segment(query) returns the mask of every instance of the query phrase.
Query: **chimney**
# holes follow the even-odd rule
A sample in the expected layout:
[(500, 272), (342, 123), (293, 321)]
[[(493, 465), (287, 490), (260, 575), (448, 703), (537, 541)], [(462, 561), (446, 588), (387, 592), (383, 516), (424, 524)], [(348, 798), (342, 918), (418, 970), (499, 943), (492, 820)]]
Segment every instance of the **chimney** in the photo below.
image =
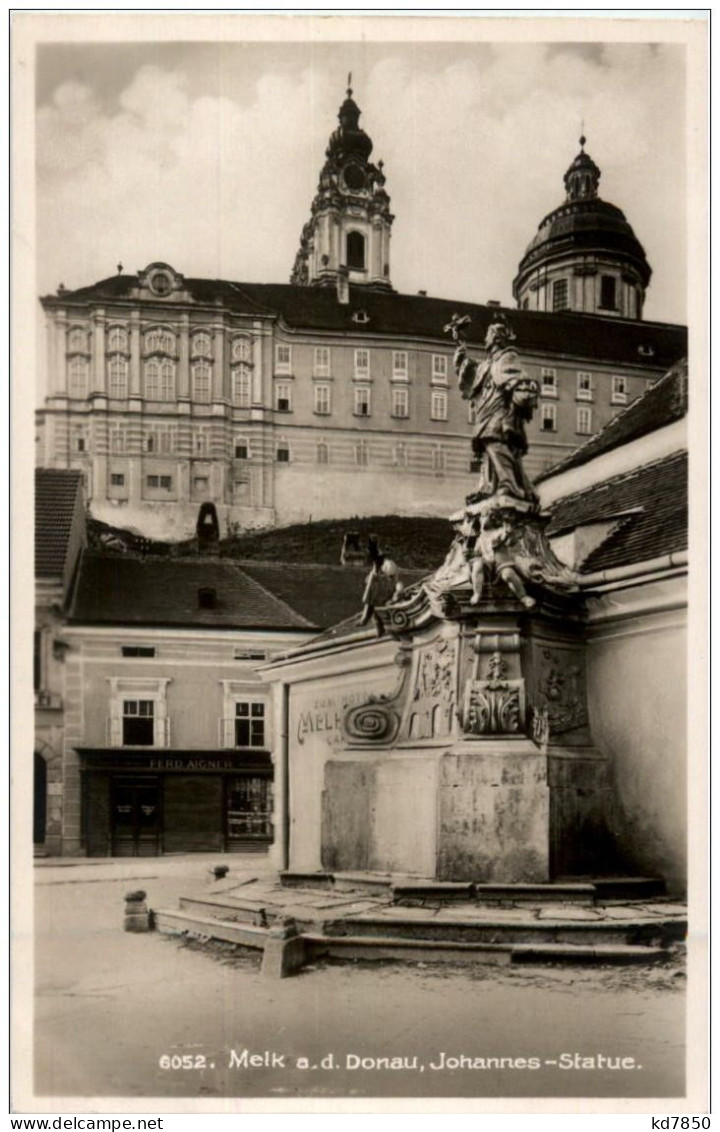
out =
[(349, 292), (348, 269), (345, 265), (341, 265), (338, 269), (336, 280), (337, 297), (339, 304), (346, 305), (349, 303)]
[(209, 587), (202, 587), (198, 589), (198, 608), (203, 609), (214, 609), (217, 604), (217, 592), (215, 588)]
[(488, 300), (486, 304), (489, 308), (490, 307), (496, 308), (501, 306), (501, 305), (500, 301), (496, 300)]
[(420, 290), (417, 292), (418, 296), (425, 297), (427, 297), (427, 291), (425, 290)]
[(366, 564), (366, 554), (360, 545), (360, 533), (357, 531), (349, 531), (344, 534), (340, 560), (342, 565)]

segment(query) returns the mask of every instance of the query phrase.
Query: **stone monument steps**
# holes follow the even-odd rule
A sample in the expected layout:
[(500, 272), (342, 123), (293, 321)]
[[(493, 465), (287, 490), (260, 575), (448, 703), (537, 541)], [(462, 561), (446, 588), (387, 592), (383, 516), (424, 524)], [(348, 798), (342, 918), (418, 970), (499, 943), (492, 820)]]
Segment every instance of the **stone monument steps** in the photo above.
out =
[(594, 884), (569, 882), (554, 884), (502, 883), (468, 883), (430, 882), (415, 881), (392, 885), (393, 904), (401, 904), (426, 901), (443, 903), (473, 901), (480, 904), (555, 903), (568, 903), (590, 906), (596, 902), (596, 890)]
[[(358, 924), (349, 921), (347, 927), (353, 929), (352, 934), (341, 935), (327, 934), (316, 925), (291, 941), (302, 954), (294, 959), (293, 969), (281, 972), (287, 975), (316, 959), (430, 962), (472, 962), (487, 965), (508, 965), (512, 963), (559, 963), (598, 964), (654, 963), (668, 957), (667, 948), (658, 942), (630, 943), (619, 937), (600, 936), (577, 938), (566, 932), (566, 938), (550, 938), (546, 935), (533, 940), (514, 938), (507, 934), (491, 939), (465, 939), (449, 936), (443, 938), (407, 937), (400, 933), (370, 934), (353, 931)], [(266, 928), (186, 912), (160, 909), (152, 914), (155, 929), (165, 934), (205, 943), (216, 940), (264, 952), (271, 946), (271, 931)]]
[(566, 943), (520, 944), (511, 942), (493, 943), (355, 936), (339, 937), (317, 936), (306, 932), (303, 937), (308, 947), (310, 959), (332, 958), (348, 960), (390, 960), (414, 962), (474, 962), (486, 965), (508, 965), (512, 963), (555, 963), (604, 964), (653, 963), (667, 958), (668, 952), (664, 947), (605, 943), (584, 946)]
[(588, 905), (630, 900), (641, 901), (662, 897), (665, 892), (665, 881), (656, 877), (611, 876), (601, 877), (564, 877), (548, 883), (501, 883), (439, 881), (427, 878), (368, 872), (285, 872), (280, 874), (281, 887), (331, 890), (337, 892), (355, 891), (390, 896), (395, 904), (426, 901), (444, 903), (474, 901), (483, 904), (530, 902), (565, 903)]
[(264, 950), (268, 933), (266, 929), (247, 923), (238, 923), (180, 911), (160, 909), (153, 911), (153, 925), (156, 930), (164, 934), (193, 938), (201, 942), (207, 942), (212, 939), (233, 943), (246, 947)]
[(628, 900), (643, 901), (664, 896), (666, 892), (665, 882), (662, 878), (650, 877), (610, 877), (594, 878), (592, 882), (595, 889), (597, 903), (624, 902)]
[(260, 927), (265, 927), (277, 916), (277, 908), (266, 909), (264, 903), (250, 899), (234, 898), (229, 895), (180, 897), (178, 906), (184, 912), (241, 923), (245, 923)]
[(341, 920), (325, 921), (322, 927), (323, 934), (334, 938), (342, 936), (423, 940), (458, 943), (497, 944), (557, 944), (587, 946), (607, 945), (633, 945), (666, 947), (685, 938), (687, 928), (686, 920), (680, 917), (648, 917), (641, 914), (620, 919), (581, 919), (520, 916), (508, 914), (484, 919), (451, 917), (441, 919), (430, 915), (405, 919), (398, 915), (363, 915)]

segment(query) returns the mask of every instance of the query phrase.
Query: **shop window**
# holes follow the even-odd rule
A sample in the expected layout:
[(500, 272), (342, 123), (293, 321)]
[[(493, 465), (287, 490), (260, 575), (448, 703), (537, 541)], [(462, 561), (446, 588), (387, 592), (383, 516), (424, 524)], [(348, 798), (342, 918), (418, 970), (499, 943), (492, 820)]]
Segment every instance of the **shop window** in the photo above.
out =
[(433, 469), (436, 473), (440, 473), (444, 472), (446, 464), (444, 451), (438, 447), (433, 450)]
[(154, 489), (172, 490), (172, 476), (166, 475), (148, 475), (146, 479), (147, 488)]
[(273, 785), (269, 775), (244, 775), (240, 777), (229, 778), (227, 784), (227, 834), (229, 843), (238, 842), (270, 842), (273, 837)]
[(317, 462), (320, 464), (329, 464), (329, 452), (328, 445), (324, 442), (320, 442), (317, 446)]
[(407, 446), (401, 442), (397, 444), (396, 443), (393, 454), (393, 462), (395, 467), (404, 468), (407, 466)]
[(356, 465), (361, 466), (367, 466), (369, 461), (369, 453), (367, 441), (360, 441), (355, 446), (355, 455)]
[(263, 748), (265, 744), (265, 703), (256, 701), (241, 701), (235, 703), (235, 747), (251, 748)]
[(123, 700), (122, 727), (122, 746), (154, 746), (154, 726), (155, 704), (153, 700)]
[(142, 646), (134, 645), (132, 646), (121, 646), (121, 655), (124, 657), (130, 657), (134, 658), (141, 657), (153, 657), (157, 654), (154, 646)]
[(123, 487), (125, 484), (125, 475), (122, 473), (110, 473), (110, 482), (111, 486), (116, 487)]

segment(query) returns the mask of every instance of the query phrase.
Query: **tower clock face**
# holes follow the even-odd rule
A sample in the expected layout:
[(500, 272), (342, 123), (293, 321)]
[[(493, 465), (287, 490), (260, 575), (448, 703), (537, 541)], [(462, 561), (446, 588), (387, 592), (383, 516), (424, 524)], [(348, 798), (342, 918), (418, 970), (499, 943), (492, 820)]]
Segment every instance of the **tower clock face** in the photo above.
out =
[(357, 191), (363, 189), (365, 182), (365, 177), (363, 171), (359, 165), (355, 163), (349, 163), (344, 170), (344, 179), (347, 186), (352, 190)]

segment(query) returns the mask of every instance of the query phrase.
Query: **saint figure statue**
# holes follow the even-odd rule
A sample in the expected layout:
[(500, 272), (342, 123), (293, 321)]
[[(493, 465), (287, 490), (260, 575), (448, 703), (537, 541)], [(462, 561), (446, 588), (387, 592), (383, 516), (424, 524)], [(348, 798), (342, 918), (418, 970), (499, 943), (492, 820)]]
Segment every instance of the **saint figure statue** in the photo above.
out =
[(513, 344), (515, 336), (501, 315), (489, 326), (484, 343), (487, 354), (482, 365), (469, 357), (465, 342), (465, 332), (470, 319), (454, 317), (446, 329), (457, 343), (454, 360), (461, 395), (473, 405), (476, 432), (473, 441), (473, 453), (479, 465), (480, 477), (475, 500), (493, 497), (496, 505), (505, 505), (527, 512), (537, 509), (538, 500), (523, 467), (522, 459), (528, 447), (524, 424), (530, 420), (537, 405), (539, 390), (536, 382), (529, 377), (523, 368)]

